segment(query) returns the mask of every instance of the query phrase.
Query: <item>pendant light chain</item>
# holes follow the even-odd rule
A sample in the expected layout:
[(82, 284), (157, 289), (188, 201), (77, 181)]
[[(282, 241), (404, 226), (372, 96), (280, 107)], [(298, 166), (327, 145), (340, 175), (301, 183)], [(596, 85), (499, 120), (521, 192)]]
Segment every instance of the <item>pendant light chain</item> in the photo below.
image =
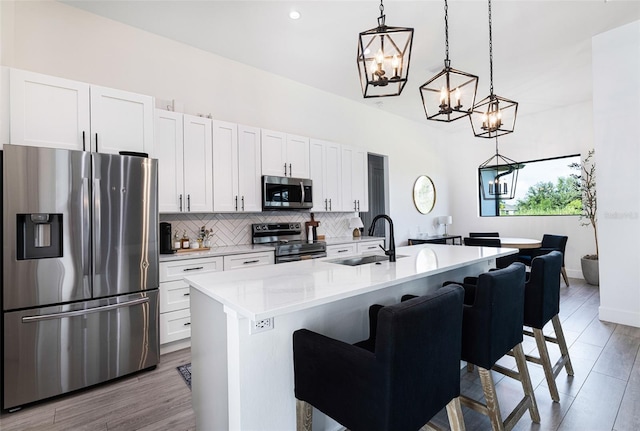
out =
[(379, 9), (380, 11), (380, 16), (378, 19), (378, 26), (380, 27), (384, 27), (385, 25), (385, 20), (384, 9), (383, 0), (381, 0), (380, 3)]
[(448, 67), (450, 66), (449, 53), (448, 29), (448, 5), (447, 0), (445, 0), (445, 55), (445, 66)]
[(488, 0), (488, 4), (489, 26), (489, 51), (490, 57), (489, 55), (490, 65), (490, 94), (491, 98), (494, 94), (493, 79), (493, 64), (492, 29), (492, 23), (491, 4), (491, 0)]

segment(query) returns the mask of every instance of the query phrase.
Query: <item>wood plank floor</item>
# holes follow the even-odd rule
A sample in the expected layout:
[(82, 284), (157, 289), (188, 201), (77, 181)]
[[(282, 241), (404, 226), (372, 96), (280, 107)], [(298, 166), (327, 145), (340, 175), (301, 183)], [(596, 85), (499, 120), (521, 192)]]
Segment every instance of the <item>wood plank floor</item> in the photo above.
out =
[[(640, 329), (598, 321), (599, 292), (597, 287), (591, 286), (578, 279), (571, 279), (571, 288), (561, 287), (561, 319), (575, 373), (575, 377), (569, 377), (562, 370), (557, 379), (561, 399), (559, 403), (552, 403), (541, 366), (528, 364), (541, 416), (541, 424), (533, 424), (527, 414), (520, 420), (515, 429), (519, 431), (530, 430), (630, 431), (640, 429)], [(25, 430), (191, 430), (196, 429), (190, 391), (175, 368), (190, 361), (190, 351), (187, 349), (162, 356), (160, 365), (153, 371), (145, 372), (107, 384), (25, 408), (15, 413), (0, 414), (0, 427), (2, 431)], [(501, 409), (508, 412), (522, 396), (520, 383), (494, 373)], [(489, 431), (490, 426), (487, 418), (467, 408), (463, 408), (467, 431)], [(481, 400), (482, 392), (477, 374), (462, 371), (462, 393)], [(440, 412), (433, 422), (447, 430), (446, 413)], [(535, 351), (535, 341), (525, 336), (524, 352)], [(554, 346), (549, 346), (553, 364), (559, 356), (559, 350)], [(510, 367), (516, 366), (512, 358), (503, 358), (500, 363)]]

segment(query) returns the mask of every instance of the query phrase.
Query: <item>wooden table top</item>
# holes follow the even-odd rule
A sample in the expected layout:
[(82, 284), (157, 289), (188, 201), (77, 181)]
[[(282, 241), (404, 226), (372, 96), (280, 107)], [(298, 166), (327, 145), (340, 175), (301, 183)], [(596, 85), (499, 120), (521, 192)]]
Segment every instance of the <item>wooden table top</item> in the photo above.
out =
[(500, 238), (492, 237), (482, 237), (482, 239), (499, 239), (502, 247), (513, 248), (524, 249), (541, 248), (541, 240), (527, 238), (507, 237), (498, 237)]

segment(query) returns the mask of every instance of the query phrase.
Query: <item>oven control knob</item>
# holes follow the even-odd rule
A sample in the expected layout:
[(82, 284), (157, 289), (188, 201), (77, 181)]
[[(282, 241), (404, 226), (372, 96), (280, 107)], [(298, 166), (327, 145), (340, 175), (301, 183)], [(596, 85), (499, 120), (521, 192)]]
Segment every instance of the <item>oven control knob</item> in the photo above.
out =
[(261, 230), (261, 226), (259, 225), (257, 225), (254, 227), (256, 231), (260, 231)]
[(262, 225), (262, 230), (266, 231), (267, 230), (267, 226), (266, 225)]
[(300, 224), (298, 223), (295, 224), (295, 229), (300, 229)]

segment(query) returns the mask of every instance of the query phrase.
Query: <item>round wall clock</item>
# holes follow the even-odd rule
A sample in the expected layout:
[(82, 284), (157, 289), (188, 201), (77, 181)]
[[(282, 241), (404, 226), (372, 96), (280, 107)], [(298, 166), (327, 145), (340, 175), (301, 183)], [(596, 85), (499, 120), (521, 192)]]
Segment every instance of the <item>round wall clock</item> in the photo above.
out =
[(436, 199), (436, 190), (432, 180), (427, 175), (420, 175), (415, 182), (413, 190), (413, 197), (414, 203), (418, 211), (423, 214), (426, 214), (432, 211), (435, 205)]

